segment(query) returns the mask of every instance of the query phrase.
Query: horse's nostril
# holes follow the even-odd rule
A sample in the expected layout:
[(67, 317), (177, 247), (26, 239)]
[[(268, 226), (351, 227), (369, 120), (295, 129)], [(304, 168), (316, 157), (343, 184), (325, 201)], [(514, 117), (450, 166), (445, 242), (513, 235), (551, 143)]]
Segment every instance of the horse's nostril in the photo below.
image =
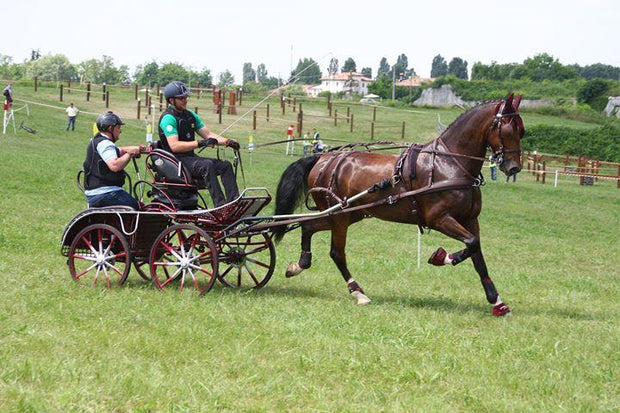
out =
[(509, 170), (508, 175), (512, 176), (512, 175), (516, 174), (521, 171), (521, 168), (517, 166), (515, 166)]

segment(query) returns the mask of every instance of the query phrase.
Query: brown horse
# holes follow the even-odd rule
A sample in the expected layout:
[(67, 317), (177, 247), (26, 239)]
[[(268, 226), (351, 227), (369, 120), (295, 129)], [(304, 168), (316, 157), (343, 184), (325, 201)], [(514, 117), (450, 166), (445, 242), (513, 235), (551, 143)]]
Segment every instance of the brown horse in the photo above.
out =
[[(478, 217), (481, 210), (481, 170), (488, 146), (492, 150), (493, 156), (503, 172), (509, 177), (521, 171), (520, 142), (525, 130), (518, 112), (521, 96), (514, 98), (512, 94), (505, 100), (483, 103), (462, 114), (436, 139), (423, 145), (412, 145), (400, 155), (383, 154), (370, 151), (333, 151), (314, 157), (303, 158), (288, 166), (280, 179), (276, 197), (276, 215), (291, 214), (306, 195), (310, 193), (318, 209), (322, 211), (340, 204), (338, 211), (310, 220), (302, 220), (301, 255), (299, 261), (288, 266), (286, 276), (294, 276), (311, 266), (311, 237), (316, 231), (328, 230), (332, 231), (330, 255), (347, 283), (350, 292), (360, 305), (371, 301), (352, 277), (347, 267), (345, 249), (348, 226), (368, 216), (390, 221), (418, 225), (422, 228), (434, 229), (465, 244), (463, 250), (448, 255), (441, 247), (429, 258), (429, 263), (439, 266), (447, 264), (455, 265), (471, 257), (495, 316), (507, 315), (511, 310), (501, 300), (489, 275), (481, 249)], [(281, 225), (274, 228), (276, 242), (280, 240), (291, 227)], [(363, 192), (362, 203), (348, 204), (347, 199)]]

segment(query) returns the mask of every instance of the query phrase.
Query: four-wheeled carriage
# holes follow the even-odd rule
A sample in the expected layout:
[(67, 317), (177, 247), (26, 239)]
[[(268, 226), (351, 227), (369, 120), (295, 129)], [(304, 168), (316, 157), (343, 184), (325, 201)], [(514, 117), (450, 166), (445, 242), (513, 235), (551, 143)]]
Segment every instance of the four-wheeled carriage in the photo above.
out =
[[(126, 281), (132, 264), (141, 277), (152, 282), (160, 289), (192, 287), (203, 294), (209, 291), (217, 278), (226, 286), (238, 288), (261, 288), (268, 282), (275, 268), (275, 250), (268, 229), (254, 230), (249, 222), (272, 200), (265, 188), (248, 188), (233, 202), (210, 210), (198, 191), (200, 187), (191, 178), (184, 165), (168, 152), (157, 149), (146, 154), (146, 165), (153, 182), (140, 180), (130, 189), (144, 199), (144, 194), (153, 199), (138, 211), (123, 206), (87, 209), (75, 216), (65, 228), (62, 238), (62, 254), (66, 256), (71, 275), (77, 281), (92, 285), (102, 285), (108, 288), (120, 286)], [(82, 187), (78, 173), (78, 187)]]

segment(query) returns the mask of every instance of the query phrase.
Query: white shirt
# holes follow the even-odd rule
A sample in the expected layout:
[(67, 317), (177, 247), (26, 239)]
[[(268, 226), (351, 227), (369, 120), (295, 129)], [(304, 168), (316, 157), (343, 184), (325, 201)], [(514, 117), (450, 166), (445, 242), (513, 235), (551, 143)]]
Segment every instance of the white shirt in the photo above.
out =
[(76, 106), (70, 106), (66, 108), (66, 112), (69, 117), (76, 117), (79, 111)]

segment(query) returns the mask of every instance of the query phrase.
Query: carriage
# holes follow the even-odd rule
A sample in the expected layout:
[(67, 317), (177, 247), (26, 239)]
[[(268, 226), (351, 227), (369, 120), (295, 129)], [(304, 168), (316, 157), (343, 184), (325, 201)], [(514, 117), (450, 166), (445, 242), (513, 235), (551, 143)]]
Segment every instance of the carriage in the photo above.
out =
[[(482, 206), (480, 187), (484, 180), (480, 173), (489, 148), (492, 152), (492, 157), (507, 177), (521, 171), (520, 144), (526, 130), (518, 111), (521, 97), (483, 103), (462, 114), (438, 138), (423, 145), (409, 145), (399, 155), (378, 153), (348, 145), (318, 156), (302, 158), (292, 163), (283, 173), (277, 189), (275, 216), (257, 215), (272, 199), (266, 188), (247, 188), (236, 201), (210, 210), (198, 192), (200, 187), (172, 154), (156, 148), (146, 155), (146, 167), (152, 181), (141, 180), (132, 186), (134, 194), (146, 194), (153, 200), (138, 211), (122, 207), (92, 208), (79, 213), (66, 227), (62, 237), (62, 254), (66, 256), (71, 275), (76, 281), (105, 284), (109, 288), (124, 284), (132, 265), (141, 277), (161, 288), (184, 288), (188, 282), (202, 295), (209, 291), (217, 280), (230, 287), (262, 288), (273, 275), (275, 264), (275, 242), (292, 229), (301, 228), (301, 252), (299, 260), (287, 266), (286, 277), (296, 276), (312, 265), (311, 240), (314, 233), (325, 230), (332, 231), (330, 255), (347, 284), (347, 288), (358, 304), (367, 304), (370, 300), (348, 270), (345, 251), (348, 226), (369, 217), (434, 229), (465, 244), (465, 248), (450, 254), (440, 247), (431, 256), (428, 262), (435, 266), (456, 265), (471, 257), (494, 316), (508, 315), (510, 309), (500, 298), (488, 272), (481, 248), (478, 217)], [(307, 204), (310, 195), (318, 212), (293, 214), (304, 193)]]
[[(151, 281), (158, 289), (194, 287), (201, 294), (207, 293), (218, 280), (226, 286), (241, 288), (262, 288), (269, 280), (275, 268), (275, 248), (266, 228), (252, 230), (256, 215), (271, 201), (271, 196), (265, 188), (247, 188), (235, 201), (209, 210), (199, 191), (200, 187), (190, 176), (183, 164), (171, 154), (161, 149), (155, 149), (146, 153), (146, 169), (152, 181), (140, 180), (133, 185), (128, 181), (134, 196), (149, 194), (153, 201), (141, 206), (140, 210), (119, 206), (87, 209), (77, 214), (66, 226), (62, 236), (61, 254), (66, 256), (71, 277), (76, 281), (93, 285), (102, 284), (109, 288), (119, 287), (125, 283), (132, 267), (144, 280)], [(81, 171), (78, 175), (78, 187), (83, 190)]]

